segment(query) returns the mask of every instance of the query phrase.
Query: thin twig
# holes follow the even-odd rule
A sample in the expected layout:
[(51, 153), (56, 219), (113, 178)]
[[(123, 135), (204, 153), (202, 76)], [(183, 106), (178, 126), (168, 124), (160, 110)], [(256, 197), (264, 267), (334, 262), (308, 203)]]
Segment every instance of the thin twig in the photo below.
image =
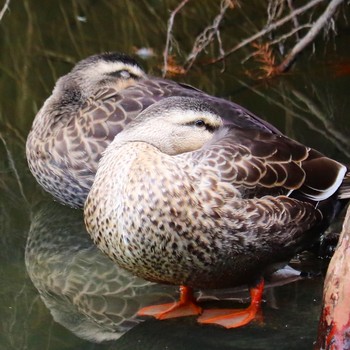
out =
[[(5, 125), (8, 130), (17, 138), (21, 145), (25, 145), (26, 141), (26, 137), (24, 137), (16, 127), (16, 126), (11, 125), (10, 123), (6, 122)], [(2, 128), (3, 127), (1, 123), (0, 124), (0, 128)], [(13, 136), (12, 139), (13, 141)]]
[(303, 6), (298, 8), (286, 16), (279, 20), (270, 24), (266, 27), (252, 36), (242, 41), (238, 44), (229, 50), (223, 55), (221, 55), (215, 59), (210, 62), (215, 63), (221, 61), (236, 51), (249, 44), (262, 37), (268, 33), (283, 25), (298, 15), (305, 12), (311, 8), (326, 0), (312, 0)]
[(163, 66), (163, 76), (165, 77), (166, 74), (168, 69), (168, 60), (170, 45), (171, 40), (172, 42), (172, 30), (174, 22), (174, 19), (176, 15), (186, 4), (190, 0), (184, 0), (172, 11), (168, 21), (167, 32), (166, 43), (163, 55), (164, 59)]
[(269, 44), (270, 46), (281, 42), (286, 40), (287, 39), (291, 36), (292, 36), (297, 33), (301, 30), (305, 29), (306, 28), (310, 28), (314, 25), (308, 23), (307, 24), (301, 25), (300, 26), (293, 29), (289, 32), (283, 35), (282, 35), (274, 40), (269, 42)]
[(317, 117), (323, 125), (324, 130), (326, 130), (333, 138), (341, 143), (343, 147), (349, 148), (349, 140), (348, 136), (342, 133), (339, 129), (335, 127), (328, 116), (314, 103), (312, 101), (307, 95), (303, 94), (296, 90), (292, 89), (291, 92), (298, 100), (308, 107), (308, 111), (312, 114)]
[(3, 7), (0, 12), (0, 21), (1, 21), (5, 13), (8, 9), (9, 8), (10, 0), (6, 0), (6, 1)]
[(224, 54), (224, 51), (222, 47), (220, 36), (220, 32), (219, 27), (221, 23), (228, 8), (234, 8), (234, 3), (229, 0), (222, 0), (219, 14), (215, 18), (212, 24), (208, 26), (196, 37), (192, 50), (185, 61), (186, 71), (190, 69), (192, 65), (199, 53), (203, 51), (212, 41), (216, 35), (219, 45), (219, 50), (220, 54)]
[(29, 203), (25, 194), (24, 191), (20, 177), (16, 168), (15, 162), (9, 149), (7, 145), (7, 143), (4, 137), (0, 133), (0, 139), (3, 143), (6, 150), (7, 155), (10, 166), (11, 167), (18, 184), (20, 192), (23, 198), (28, 205)]
[(337, 9), (345, 0), (332, 0), (329, 4), (324, 12), (317, 20), (309, 31), (293, 48), (287, 56), (283, 61), (278, 67), (278, 71), (283, 72), (289, 69), (292, 64), (295, 60), (298, 55), (310, 44), (314, 41), (316, 37), (325, 25), (331, 20)]
[(267, 22), (267, 24), (269, 24), (275, 20), (280, 17), (283, 12), (285, 3), (285, 0), (272, 0), (268, 1), (267, 10), (268, 17)]
[[(323, 137), (328, 140), (340, 150), (346, 157), (350, 158), (350, 153), (348, 143), (344, 143), (345, 136), (340, 136), (338, 132), (334, 132), (335, 128), (328, 126), (317, 127), (310, 119), (304, 116), (299, 112), (295, 112), (295, 111), (287, 107), (285, 103), (281, 102), (277, 99), (275, 99), (255, 88), (238, 79), (237, 81), (243, 86), (249, 89), (253, 92), (259, 96), (263, 97), (266, 101), (272, 103), (278, 107), (284, 110), (289, 112), (292, 117), (302, 120), (310, 129), (316, 132)], [(309, 114), (315, 112), (315, 108), (311, 109), (309, 107), (305, 109), (299, 106), (295, 103), (294, 99), (290, 99), (293, 105), (304, 111)], [(315, 113), (315, 117), (323, 122), (324, 122), (323, 118), (316, 114)], [(296, 92), (293, 89), (292, 93), (300, 99)]]
[[(296, 29), (300, 27), (300, 26), (297, 16), (294, 16), (292, 20), (294, 28)], [(288, 4), (288, 6), (291, 12), (293, 12), (294, 11), (293, 0), (287, 0)], [(295, 31), (296, 37), (297, 41), (298, 40), (300, 39), (299, 35), (298, 30)]]

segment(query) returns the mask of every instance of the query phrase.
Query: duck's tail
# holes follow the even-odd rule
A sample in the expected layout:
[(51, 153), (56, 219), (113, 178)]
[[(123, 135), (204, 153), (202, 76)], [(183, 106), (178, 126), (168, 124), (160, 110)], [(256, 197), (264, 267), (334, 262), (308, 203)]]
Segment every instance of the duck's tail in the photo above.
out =
[(338, 198), (343, 199), (350, 199), (350, 171), (348, 172), (347, 172), (339, 189), (339, 191)]

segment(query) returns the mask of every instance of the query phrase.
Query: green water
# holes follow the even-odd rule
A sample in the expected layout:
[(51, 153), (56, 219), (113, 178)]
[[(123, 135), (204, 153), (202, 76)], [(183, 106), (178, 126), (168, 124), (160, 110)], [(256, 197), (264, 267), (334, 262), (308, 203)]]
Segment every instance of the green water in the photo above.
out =
[[(214, 326), (199, 326), (192, 317), (159, 322), (154, 320), (140, 321), (134, 318), (137, 307), (156, 301), (172, 300), (178, 295), (175, 287), (151, 285), (122, 272), (92, 246), (84, 230), (80, 212), (65, 208), (52, 202), (50, 197), (41, 192), (28, 170), (24, 153), (25, 140), (36, 112), (50, 92), (57, 78), (68, 71), (76, 61), (91, 54), (109, 50), (133, 53), (135, 48), (152, 47), (156, 55), (148, 60), (138, 59), (145, 69), (155, 75), (159, 75), (166, 35), (166, 23), (170, 9), (176, 8), (177, 1), (40, 1), (36, 0), (28, 1), (11, 1), (10, 8), (0, 23), (0, 299), (0, 349), (269, 349), (311, 349), (317, 333), (317, 324), (321, 305), (323, 277), (317, 277), (267, 289), (263, 306), (264, 325), (253, 324), (241, 329), (228, 331)], [(266, 83), (253, 81), (244, 74), (248, 66), (240, 64), (248, 50), (232, 55), (226, 62), (226, 71), (221, 73), (222, 65), (195, 65), (188, 75), (174, 78), (191, 84), (212, 94), (230, 98), (273, 123), (289, 136), (311, 146), (340, 161), (350, 162), (349, 132), (350, 128), (349, 71), (350, 57), (350, 29), (340, 20), (336, 39), (326, 42), (319, 40), (316, 44), (316, 54), (310, 58), (311, 50), (302, 56), (291, 73)], [(217, 2), (207, 1), (189, 3), (187, 12), (179, 16), (174, 30), (183, 50), (188, 50), (193, 39), (217, 11)], [(252, 23), (261, 28), (264, 10), (258, 1), (252, 1), (250, 6), (245, 7), (245, 22), (233, 10), (227, 15), (222, 32), (222, 40), (229, 46), (234, 44), (235, 37), (249, 32)], [(324, 269), (324, 261), (313, 260), (304, 264), (306, 268), (318, 272)], [(226, 293), (224, 297), (247, 298), (247, 293)], [(237, 305), (237, 301), (225, 301), (230, 305)], [(97, 344), (96, 339), (111, 339)], [(208, 54), (214, 53), (215, 48), (210, 48)]]

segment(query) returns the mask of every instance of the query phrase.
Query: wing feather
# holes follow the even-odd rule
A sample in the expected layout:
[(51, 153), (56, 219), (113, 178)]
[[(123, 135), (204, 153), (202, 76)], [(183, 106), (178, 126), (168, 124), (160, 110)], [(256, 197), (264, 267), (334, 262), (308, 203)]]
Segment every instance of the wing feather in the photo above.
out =
[(235, 127), (226, 127), (224, 131), (219, 131), (219, 136), (215, 137), (201, 149), (183, 156), (191, 159), (198, 167), (209, 166), (219, 175), (221, 181), (230, 183), (238, 188), (245, 196), (250, 197), (278, 194), (289, 194), (296, 190), (299, 197), (314, 201), (323, 200), (333, 195), (340, 186), (346, 172), (346, 167), (314, 150), (284, 136), (265, 132), (261, 130), (243, 129)]

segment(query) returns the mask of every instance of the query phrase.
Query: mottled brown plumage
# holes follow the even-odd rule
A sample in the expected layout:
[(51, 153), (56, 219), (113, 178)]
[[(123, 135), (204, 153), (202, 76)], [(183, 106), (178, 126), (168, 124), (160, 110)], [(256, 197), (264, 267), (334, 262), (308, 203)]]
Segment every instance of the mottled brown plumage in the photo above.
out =
[[(157, 282), (183, 285), (196, 288), (222, 288), (251, 282), (278, 264), (288, 260), (298, 251), (306, 247), (328, 223), (333, 211), (338, 190), (346, 173), (346, 167), (314, 150), (281, 135), (276, 135), (260, 130), (243, 129), (236, 126), (224, 126), (214, 109), (201, 100), (179, 97), (174, 97), (159, 102), (143, 112), (119, 134), (107, 149), (100, 163), (95, 180), (85, 205), (85, 221), (88, 231), (99, 248), (121, 266), (146, 279)], [(189, 149), (186, 140), (202, 140), (202, 144)]]
[(35, 178), (43, 188), (61, 202), (74, 207), (82, 207), (92, 184), (102, 152), (120, 131), (144, 109), (157, 101), (170, 96), (185, 96), (201, 98), (217, 109), (221, 117), (237, 126), (262, 130), (271, 133), (279, 133), (274, 127), (263, 121), (247, 110), (232, 102), (211, 96), (192, 87), (169, 80), (147, 76), (133, 59), (127, 56), (118, 54), (103, 54), (89, 57), (76, 65), (71, 72), (59, 79), (52, 93), (36, 116), (27, 140), (26, 151), (29, 167)]

